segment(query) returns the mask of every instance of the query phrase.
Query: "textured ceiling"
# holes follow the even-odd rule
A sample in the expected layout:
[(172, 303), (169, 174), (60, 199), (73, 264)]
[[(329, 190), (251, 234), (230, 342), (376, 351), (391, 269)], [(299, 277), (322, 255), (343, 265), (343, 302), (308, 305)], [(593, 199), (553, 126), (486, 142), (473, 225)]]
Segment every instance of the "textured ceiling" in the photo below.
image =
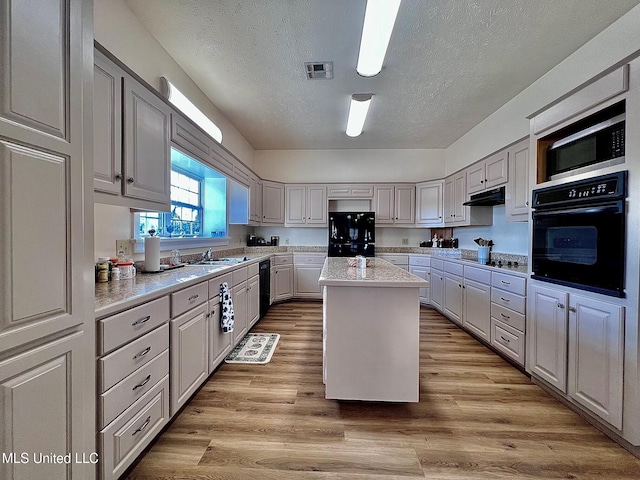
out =
[[(514, 96), (640, 2), (636, 0), (403, 0), (381, 74), (372, 78), (361, 78), (355, 70), (366, 0), (124, 0), (138, 18), (255, 149), (412, 148), (446, 148)], [(350, 94), (369, 93), (375, 94), (362, 135), (353, 139), (344, 134)], [(334, 61), (334, 80), (306, 80), (304, 61)]]

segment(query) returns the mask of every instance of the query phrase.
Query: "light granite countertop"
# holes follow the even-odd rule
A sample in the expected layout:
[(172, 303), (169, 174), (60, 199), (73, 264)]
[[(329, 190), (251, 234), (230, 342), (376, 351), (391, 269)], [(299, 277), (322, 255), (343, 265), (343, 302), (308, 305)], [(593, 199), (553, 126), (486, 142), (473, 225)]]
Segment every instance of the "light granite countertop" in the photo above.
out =
[(247, 254), (248, 260), (244, 262), (230, 265), (188, 265), (159, 273), (138, 273), (134, 278), (95, 284), (95, 319), (100, 318), (154, 299), (226, 273), (270, 257), (270, 254)]
[(325, 261), (324, 266), (319, 279), (319, 286), (343, 286), (392, 287), (403, 288), (410, 287), (421, 288), (429, 286), (429, 282), (418, 277), (384, 260), (375, 257), (370, 259), (370, 263), (364, 272), (354, 267), (349, 267), (347, 257), (328, 257)]

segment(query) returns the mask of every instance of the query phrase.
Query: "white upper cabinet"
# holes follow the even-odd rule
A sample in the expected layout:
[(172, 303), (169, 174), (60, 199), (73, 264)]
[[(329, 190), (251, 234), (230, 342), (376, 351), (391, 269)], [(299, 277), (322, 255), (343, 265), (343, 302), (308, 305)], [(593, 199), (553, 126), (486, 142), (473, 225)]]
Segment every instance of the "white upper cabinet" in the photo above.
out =
[(249, 181), (250, 185), (249, 192), (250, 199), (249, 206), (249, 225), (261, 225), (263, 203), (263, 192), (262, 194), (263, 185), (262, 181), (256, 176), (250, 173)]
[(420, 183), (416, 185), (416, 224), (423, 226), (444, 226), (444, 221), (443, 217), (444, 213), (443, 193), (444, 181), (438, 181), (426, 182)]
[(460, 171), (446, 178), (444, 182), (444, 222), (446, 226), (461, 226), (484, 225), (491, 225), (493, 221), (493, 211), (492, 207), (471, 207), (463, 205), (467, 198), (467, 171)]
[[(170, 155), (171, 109), (167, 104), (99, 51), (95, 49), (94, 74), (94, 188), (96, 192), (96, 202), (148, 209), (168, 211), (170, 207), (170, 178), (171, 160)], [(184, 141), (190, 148), (192, 143)]]
[(285, 226), (303, 226), (326, 227), (328, 224), (327, 209), (328, 211), (327, 190), (326, 186), (310, 185), (286, 185), (285, 190)]
[(508, 149), (509, 179), (506, 187), (505, 204), (505, 213), (507, 221), (528, 221), (530, 208), (530, 201), (529, 172), (530, 167), (529, 160), (529, 140), (528, 138)]
[(262, 224), (284, 224), (285, 217), (284, 213), (285, 209), (284, 207), (285, 189), (284, 184), (264, 180), (262, 183)]
[(122, 151), (121, 147), (122, 83), (122, 72), (99, 52), (96, 49), (94, 61), (94, 110), (93, 114), (94, 122), (94, 190), (118, 196), (122, 189)]
[(171, 167), (170, 148), (170, 107), (158, 98), (145, 87), (126, 75), (124, 81), (124, 130), (123, 134), (124, 148), (124, 196), (155, 202), (164, 206), (168, 211), (170, 203), (170, 171)]
[(473, 165), (466, 170), (467, 180), (467, 194), (472, 194), (504, 184), (508, 181), (508, 173), (507, 150), (502, 150), (479, 162)]
[(376, 225), (393, 224), (415, 224), (415, 185), (375, 185), (373, 197), (374, 209), (376, 216)]

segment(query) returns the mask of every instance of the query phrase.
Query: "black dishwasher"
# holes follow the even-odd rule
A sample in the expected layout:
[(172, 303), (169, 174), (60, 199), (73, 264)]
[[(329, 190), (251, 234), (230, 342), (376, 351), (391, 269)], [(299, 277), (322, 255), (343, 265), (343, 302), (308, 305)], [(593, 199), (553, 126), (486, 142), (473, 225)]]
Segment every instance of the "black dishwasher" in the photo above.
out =
[(260, 291), (260, 318), (263, 318), (269, 308), (270, 304), (270, 260), (264, 260), (259, 263), (259, 285)]

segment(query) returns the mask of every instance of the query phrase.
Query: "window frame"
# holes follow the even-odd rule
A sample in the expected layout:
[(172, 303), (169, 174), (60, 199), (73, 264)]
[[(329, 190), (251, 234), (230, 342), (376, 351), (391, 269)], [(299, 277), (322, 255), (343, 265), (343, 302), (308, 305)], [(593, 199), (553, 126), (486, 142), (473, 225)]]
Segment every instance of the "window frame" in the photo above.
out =
[[(160, 251), (168, 251), (174, 249), (185, 249), (205, 247), (228, 246), (230, 242), (229, 229), (230, 225), (229, 220), (230, 205), (229, 184), (230, 180), (228, 176), (212, 166), (209, 162), (197, 155), (183, 148), (171, 140), (170, 147), (177, 150), (186, 156), (201, 163), (225, 178), (227, 193), (225, 196), (226, 224), (225, 229), (226, 233), (226, 237), (160, 237)], [(132, 210), (131, 220), (132, 224), (131, 227), (134, 234), (135, 243), (134, 250), (135, 254), (144, 252), (144, 237), (141, 237), (139, 232), (140, 224), (140, 216), (141, 210)], [(158, 212), (162, 214), (171, 213), (173, 207), (172, 203), (169, 212)], [(203, 208), (203, 220), (206, 209), (206, 204)], [(182, 173), (183, 169), (178, 168), (177, 172)], [(200, 193), (202, 197), (202, 190)]]

